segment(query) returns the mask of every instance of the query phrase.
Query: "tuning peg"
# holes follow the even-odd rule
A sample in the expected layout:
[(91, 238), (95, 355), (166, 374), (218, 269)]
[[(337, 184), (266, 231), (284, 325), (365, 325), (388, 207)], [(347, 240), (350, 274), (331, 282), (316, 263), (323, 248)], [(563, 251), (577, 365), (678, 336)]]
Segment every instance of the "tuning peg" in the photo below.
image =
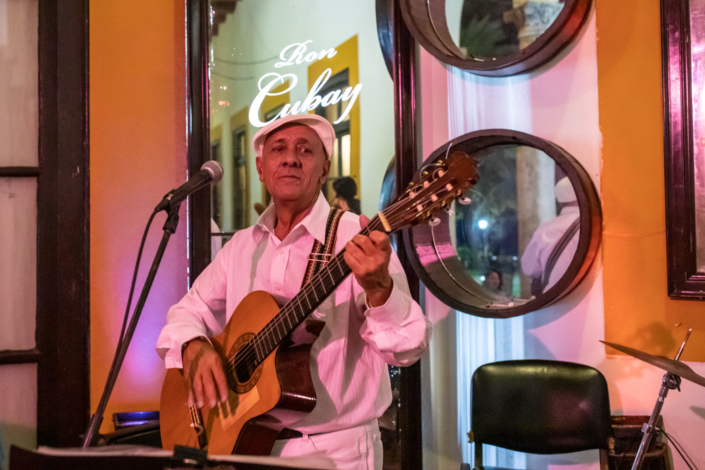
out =
[(441, 222), (441, 220), (439, 218), (435, 217), (428, 221), (429, 226), (433, 227), (438, 226)]
[(472, 202), (470, 198), (464, 196), (460, 198), (459, 197), (458, 202), (462, 205), (468, 205)]

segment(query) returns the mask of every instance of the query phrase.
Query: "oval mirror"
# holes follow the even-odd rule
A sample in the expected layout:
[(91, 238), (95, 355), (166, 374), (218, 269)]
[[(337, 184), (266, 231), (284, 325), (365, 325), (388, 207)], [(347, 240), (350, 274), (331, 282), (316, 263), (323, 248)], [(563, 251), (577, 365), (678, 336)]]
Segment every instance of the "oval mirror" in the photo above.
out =
[(571, 42), (588, 16), (591, 0), (401, 0), (401, 6), (405, 21), (414, 36), (430, 53), (443, 62), (481, 75), (492, 76), (508, 76), (526, 72), (547, 62)]
[(489, 130), (467, 134), (452, 141), (433, 153), (427, 163), (441, 159), (449, 152), (463, 150), (478, 161), (479, 182), (465, 195), (467, 199), (455, 203), (436, 226), (423, 224), (404, 231), (404, 242), (417, 273), (434, 295), (452, 308), (478, 316), (500, 318), (517, 316), (539, 309), (565, 296), (583, 279), (596, 255), (601, 235), (601, 210), (597, 193), (590, 177), (575, 159), (557, 145), (530, 135), (507, 130)]

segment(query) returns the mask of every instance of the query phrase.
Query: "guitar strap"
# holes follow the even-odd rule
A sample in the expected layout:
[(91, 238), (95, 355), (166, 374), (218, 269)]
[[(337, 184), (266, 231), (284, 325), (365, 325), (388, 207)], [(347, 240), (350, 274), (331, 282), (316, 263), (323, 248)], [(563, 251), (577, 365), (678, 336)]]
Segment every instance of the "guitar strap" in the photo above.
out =
[(569, 243), (578, 231), (580, 226), (580, 218), (578, 217), (569, 227), (559, 240), (550, 254), (546, 264), (542, 278), (542, 290), (545, 289), (549, 282), (550, 277), (557, 261)]
[(302, 283), (302, 287), (309, 283), (313, 277), (320, 269), (323, 265), (330, 261), (334, 250), (337, 237), (338, 224), (340, 219), (344, 212), (336, 208), (331, 208), (327, 221), (326, 228), (325, 244), (321, 244), (317, 239), (313, 246), (311, 254), (309, 256), (309, 260)]

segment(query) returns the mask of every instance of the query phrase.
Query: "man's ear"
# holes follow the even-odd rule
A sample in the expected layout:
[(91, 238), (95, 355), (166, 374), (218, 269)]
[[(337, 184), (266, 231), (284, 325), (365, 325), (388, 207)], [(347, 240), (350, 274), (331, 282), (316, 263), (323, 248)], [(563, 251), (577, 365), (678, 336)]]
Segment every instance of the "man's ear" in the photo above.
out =
[(328, 177), (330, 170), (331, 163), (330, 159), (326, 159), (323, 163), (323, 173), (319, 182), (322, 186), (324, 184)]
[(259, 176), (259, 180), (260, 182), (264, 182), (263, 171), (263, 166), (262, 157), (258, 156), (256, 158), (256, 168)]

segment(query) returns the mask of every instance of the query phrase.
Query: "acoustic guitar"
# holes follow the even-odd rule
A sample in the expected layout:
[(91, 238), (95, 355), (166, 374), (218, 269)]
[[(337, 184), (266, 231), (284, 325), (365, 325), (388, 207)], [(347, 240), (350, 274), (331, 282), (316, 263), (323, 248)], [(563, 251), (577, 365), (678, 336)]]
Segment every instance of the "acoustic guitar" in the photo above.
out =
[[(207, 449), (210, 454), (229, 454), (268, 455), (281, 430), (312, 411), (317, 401), (309, 367), (309, 354), (311, 346), (324, 326), (323, 322), (306, 318), (352, 273), (343, 256), (344, 250), (331, 258), (291, 301), (282, 307), (266, 292), (258, 291), (247, 295), (238, 306), (221, 334), (211, 339), (214, 348), (222, 356), (229, 389), (227, 402), (199, 409), (187, 405), (188, 392), (182, 369), (168, 369), (163, 385), (160, 408), (161, 434), (164, 449), (172, 449), (176, 444)], [(421, 169), (410, 187), (388, 207), (376, 215), (360, 233), (366, 235), (375, 230), (390, 233), (427, 220), (432, 226), (440, 221), (433, 215), (439, 210), (449, 208), (453, 200), (458, 199), (460, 203), (470, 203), (463, 193), (476, 182), (476, 162), (464, 152), (455, 152), (445, 162), (439, 161)]]

